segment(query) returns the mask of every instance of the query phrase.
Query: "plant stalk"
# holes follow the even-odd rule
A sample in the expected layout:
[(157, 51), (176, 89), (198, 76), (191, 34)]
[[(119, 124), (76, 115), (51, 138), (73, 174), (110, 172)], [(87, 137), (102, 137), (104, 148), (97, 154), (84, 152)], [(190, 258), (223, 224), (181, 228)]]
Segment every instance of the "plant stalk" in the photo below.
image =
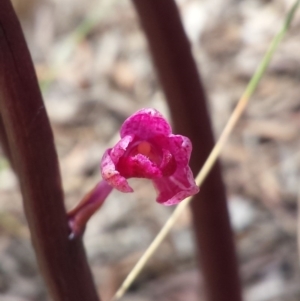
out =
[[(191, 167), (195, 175), (200, 169), (215, 144), (207, 108), (205, 92), (195, 63), (192, 56), (190, 44), (185, 34), (175, 2), (171, 0), (133, 0), (148, 41), (153, 60), (156, 67), (159, 79), (166, 96), (177, 132), (190, 138), (193, 144), (193, 150), (191, 160)], [(198, 247), (199, 264), (204, 277), (204, 287), (209, 301), (242, 301), (241, 290), (233, 234), (230, 225), (225, 192), (219, 164), (216, 164), (202, 186), (199, 194), (195, 198), (191, 205), (193, 217), (196, 243)]]
[(45, 109), (31, 58), (17, 17), (9, 0), (0, 0), (0, 109), (5, 137), (2, 133), (2, 142), (6, 140), (7, 148), (11, 154), (12, 159), (20, 183), (24, 206), (32, 241), (37, 257), (38, 263), (52, 299), (56, 301), (80, 301), (84, 300), (99, 301), (82, 243), (80, 239), (69, 241), (68, 236), (68, 224), (65, 209), (57, 156), (54, 145), (53, 135)]

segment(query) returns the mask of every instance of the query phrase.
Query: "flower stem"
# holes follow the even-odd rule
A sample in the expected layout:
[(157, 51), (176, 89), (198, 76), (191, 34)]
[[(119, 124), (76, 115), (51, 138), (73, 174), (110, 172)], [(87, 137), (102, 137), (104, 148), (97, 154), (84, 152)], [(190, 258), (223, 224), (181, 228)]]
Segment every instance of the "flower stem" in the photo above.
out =
[(71, 232), (68, 239), (73, 239), (78, 236), (83, 234), (86, 224), (92, 215), (101, 207), (104, 202), (106, 198), (110, 193), (112, 191), (113, 187), (109, 185), (106, 181), (103, 180), (94, 187), (81, 201), (77, 206), (68, 213), (68, 218), (70, 230)]

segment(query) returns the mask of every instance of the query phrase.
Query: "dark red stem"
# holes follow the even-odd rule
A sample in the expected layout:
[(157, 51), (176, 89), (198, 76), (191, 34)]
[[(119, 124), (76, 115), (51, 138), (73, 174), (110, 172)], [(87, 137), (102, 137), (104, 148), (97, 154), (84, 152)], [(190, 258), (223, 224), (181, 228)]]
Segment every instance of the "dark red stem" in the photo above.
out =
[(8, 139), (4, 126), (1, 114), (0, 115), (0, 140), (2, 149), (4, 154), (10, 163), (11, 167), (14, 168), (14, 163), (13, 165), (11, 151), (9, 146)]
[[(178, 10), (173, 0), (133, 0), (146, 35), (154, 62), (156, 66), (158, 75), (170, 107), (176, 130), (181, 134), (188, 136), (193, 141), (193, 149), (191, 164), (194, 174), (196, 174), (208, 156), (214, 144), (214, 140), (206, 103), (206, 99), (203, 87), (192, 56), (189, 42), (184, 32)], [(242, 301), (241, 290), (232, 231), (230, 225), (226, 201), (226, 196), (219, 165), (216, 164), (192, 204), (192, 208), (196, 240), (198, 245), (199, 261), (203, 273), (207, 295), (209, 301)]]
[(57, 301), (80, 301), (84, 300), (95, 301), (99, 300), (97, 294), (81, 240), (77, 239), (72, 241), (68, 240), (68, 228), (67, 217), (64, 206), (58, 162), (53, 140), (53, 136), (42, 99), (34, 69), (19, 23), (9, 0), (0, 0), (0, 108), (3, 124), (1, 128), (1, 136), (5, 146), (11, 155), (19, 178), (24, 202), (24, 206), (38, 262), (52, 298)]

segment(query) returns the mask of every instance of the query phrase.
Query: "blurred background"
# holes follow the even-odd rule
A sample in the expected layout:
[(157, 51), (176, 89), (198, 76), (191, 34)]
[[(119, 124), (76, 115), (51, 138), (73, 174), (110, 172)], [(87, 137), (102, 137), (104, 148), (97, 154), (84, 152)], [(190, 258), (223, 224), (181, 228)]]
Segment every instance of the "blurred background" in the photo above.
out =
[[(117, 142), (120, 125), (130, 114), (143, 107), (153, 107), (169, 118), (169, 113), (162, 94), (136, 14), (130, 0), (13, 0), (32, 55), (54, 133), (60, 164), (67, 208), (71, 208), (100, 180), (99, 163), (105, 149)], [(289, 32), (281, 45), (248, 108), (233, 133), (222, 154), (223, 175), (227, 189), (229, 206), (237, 247), (245, 301), (286, 301), (299, 300), (300, 294), (296, 228), (300, 154), (300, 13), (298, 13)], [(208, 94), (209, 106), (216, 137), (219, 135), (272, 38), (280, 28), (285, 14), (293, 2), (289, 0), (243, 0), (177, 0), (183, 22)], [(137, 180), (132, 183), (136, 192), (132, 194), (112, 193), (105, 204), (89, 223), (84, 238), (87, 252), (97, 287), (104, 301), (109, 299), (167, 219), (173, 209), (156, 204), (154, 190), (147, 180)], [(1, 151), (0, 163), (0, 301), (45, 301), (49, 299), (37, 267), (23, 210), (17, 181)], [(143, 301), (189, 301), (204, 300), (201, 277), (197, 270), (189, 212), (185, 212), (163, 244), (126, 295), (122, 300)]]

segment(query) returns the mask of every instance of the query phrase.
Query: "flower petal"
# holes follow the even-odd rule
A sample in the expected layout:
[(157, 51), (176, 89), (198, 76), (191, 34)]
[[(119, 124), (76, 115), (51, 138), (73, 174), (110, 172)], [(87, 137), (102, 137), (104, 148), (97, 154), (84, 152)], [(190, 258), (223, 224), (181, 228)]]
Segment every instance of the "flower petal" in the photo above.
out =
[(157, 110), (153, 109), (142, 109), (126, 119), (121, 128), (120, 132), (121, 138), (125, 137), (127, 135), (134, 135), (146, 141), (151, 138), (155, 136), (160, 135), (167, 136), (171, 134), (171, 128), (168, 122), (164, 118)]
[(157, 146), (164, 149), (168, 149), (174, 158), (176, 162), (177, 168), (181, 168), (186, 166), (188, 165), (191, 154), (192, 148), (192, 144), (189, 138), (186, 137), (181, 135), (174, 135), (172, 134), (167, 137), (162, 136), (156, 137), (153, 140)]
[(170, 152), (170, 151), (166, 149), (162, 149), (162, 154), (163, 152), (161, 163), (159, 169), (160, 167), (161, 172), (164, 177), (167, 177), (171, 175), (176, 171), (177, 165), (175, 160), (173, 156)]
[(111, 150), (110, 154), (111, 158), (115, 165), (116, 164), (117, 164), (119, 160), (125, 153), (131, 141), (132, 142), (134, 138), (134, 136), (132, 135), (126, 135), (128, 136), (124, 136)]
[(120, 172), (116, 169), (116, 165), (121, 157), (123, 156), (126, 151), (129, 144), (134, 138), (131, 136), (126, 136), (117, 143), (115, 147), (107, 150), (104, 154), (101, 163), (101, 171), (103, 179), (107, 181), (110, 185), (119, 190), (123, 192), (132, 192), (133, 190), (129, 185), (127, 181), (124, 177), (120, 175)]
[(165, 177), (153, 180), (153, 183), (158, 192), (157, 202), (167, 206), (173, 205), (178, 203), (184, 199), (199, 192), (199, 189), (194, 180), (192, 172), (188, 165), (184, 168), (176, 171), (173, 175), (169, 177)]
[(157, 178), (162, 177), (162, 173), (159, 167), (154, 163), (147, 157), (141, 154), (138, 154), (132, 157), (122, 157), (117, 165), (117, 169), (123, 177), (128, 178), (134, 177), (139, 178), (144, 178), (153, 179)]

